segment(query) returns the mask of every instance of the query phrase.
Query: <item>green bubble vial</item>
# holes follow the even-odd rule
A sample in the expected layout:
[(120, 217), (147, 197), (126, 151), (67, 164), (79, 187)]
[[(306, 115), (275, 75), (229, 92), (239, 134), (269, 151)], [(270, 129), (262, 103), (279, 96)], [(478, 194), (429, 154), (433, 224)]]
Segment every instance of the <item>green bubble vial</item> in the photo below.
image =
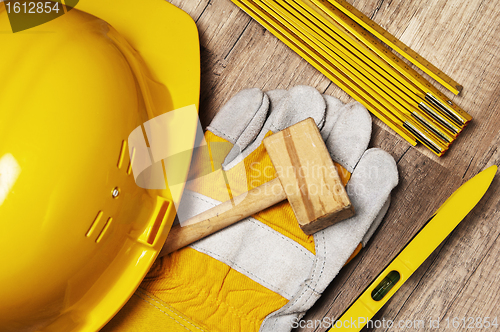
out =
[(376, 301), (378, 301), (382, 300), (385, 296), (396, 284), (400, 279), (400, 273), (396, 271), (391, 271), (374, 289), (371, 294), (372, 299)]

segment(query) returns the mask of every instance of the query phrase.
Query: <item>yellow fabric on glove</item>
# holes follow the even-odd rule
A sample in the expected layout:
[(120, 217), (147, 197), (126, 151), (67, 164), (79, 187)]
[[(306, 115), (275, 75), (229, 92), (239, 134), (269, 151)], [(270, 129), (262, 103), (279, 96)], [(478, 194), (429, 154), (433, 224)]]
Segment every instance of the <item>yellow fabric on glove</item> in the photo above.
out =
[[(216, 164), (220, 164), (225, 156), (216, 153), (216, 149), (210, 148), (210, 144), (215, 142), (222, 143), (228, 142), (208, 131), (204, 135), (208, 146), (209, 157), (202, 149), (194, 158), (193, 168), (190, 177), (199, 179), (201, 174), (207, 174), (207, 168), (209, 168), (211, 173), (207, 175), (200, 181), (191, 181), (185, 188), (199, 193), (219, 201), (226, 201), (228, 198), (228, 192), (227, 181), (231, 184), (229, 189), (233, 197), (241, 194), (265, 183), (275, 178), (276, 174), (274, 168), (265, 148), (262, 144), (247, 157), (243, 160), (245, 167), (246, 177), (242, 177), (241, 170), (237, 167), (225, 172), (225, 177), (219, 172), (215, 172)], [(305, 247), (314, 254), (314, 240), (312, 235), (307, 235), (301, 230), (290, 205), (284, 201), (253, 216), (253, 217)], [(335, 163), (345, 186), (351, 174), (337, 163)], [(271, 130), (266, 136), (272, 135)], [(205, 159), (210, 157), (210, 163)]]
[(127, 303), (123, 311), (110, 322), (103, 331), (183, 331), (195, 328), (208, 331), (257, 331), (263, 319), (271, 312), (286, 304), (287, 300), (276, 294), (222, 263), (191, 248), (187, 248), (159, 259), (142, 284), (132, 299), (141, 298), (140, 304), (137, 300)]
[[(275, 178), (276, 176), (272, 163), (262, 143), (257, 149), (244, 159), (244, 163), (246, 174), (242, 174), (241, 168), (235, 167), (225, 172), (212, 172), (201, 179), (200, 174), (206, 174), (206, 170), (202, 165), (209, 165), (206, 161), (201, 160), (204, 156), (198, 155), (194, 157), (193, 167), (193, 171), (190, 176), (196, 179), (187, 184), (186, 189), (199, 193), (219, 201), (226, 201), (228, 198), (228, 190), (226, 183), (230, 184), (229, 188), (232, 196), (234, 197), (261, 185)], [(268, 209), (253, 216), (253, 217), (300, 244), (310, 251), (314, 253), (314, 243), (313, 236), (308, 236), (301, 230), (290, 206), (286, 201), (284, 201)], [(205, 139), (209, 147), (208, 151), (215, 151), (209, 146), (215, 142), (226, 142), (225, 140), (208, 131), (205, 134)], [(211, 168), (215, 164), (220, 164), (223, 160), (217, 160), (211, 153), (210, 164)], [(270, 131), (267, 136), (272, 135)], [(226, 173), (224, 177), (222, 173)]]
[[(235, 331), (258, 331), (266, 316), (284, 306), (288, 300), (214, 258), (190, 248), (185, 248), (166, 256), (158, 259), (136, 293), (120, 312), (102, 331), (218, 331), (222, 332)], [(274, 168), (262, 144), (243, 160), (245, 175), (241, 171), (241, 167), (234, 167), (225, 172), (221, 170), (220, 165), (227, 152), (216, 148), (217, 143), (228, 143), (207, 130), (205, 137), (208, 149), (198, 149), (194, 157), (187, 189), (219, 201), (224, 201), (249, 190), (275, 178)], [(314, 253), (314, 238), (303, 233), (288, 202), (285, 201), (255, 215), (253, 217), (291, 239)], [(348, 180), (350, 174), (344, 170), (339, 171), (344, 183)]]

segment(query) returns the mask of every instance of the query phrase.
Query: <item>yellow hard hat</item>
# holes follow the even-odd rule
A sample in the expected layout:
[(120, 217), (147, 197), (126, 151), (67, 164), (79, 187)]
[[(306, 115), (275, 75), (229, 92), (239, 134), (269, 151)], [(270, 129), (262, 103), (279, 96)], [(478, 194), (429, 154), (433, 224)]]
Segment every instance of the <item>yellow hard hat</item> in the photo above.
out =
[[(181, 108), (187, 116), (173, 117), (165, 130), (168, 135), (167, 147), (175, 144), (174, 151), (193, 149), (198, 121), (197, 116), (200, 78), (198, 37), (195, 24), (187, 14), (163, 0), (81, 0), (75, 9), (64, 8), (65, 14), (53, 20), (24, 31), (12, 33), (5, 3), (0, 3), (0, 235), (0, 331), (99, 331), (127, 301), (139, 285), (161, 249), (175, 216), (175, 206), (182, 192), (182, 184), (157, 190), (140, 188), (134, 181), (128, 136), (148, 120)], [(190, 156), (170, 167), (177, 169), (179, 178), (186, 177)]]

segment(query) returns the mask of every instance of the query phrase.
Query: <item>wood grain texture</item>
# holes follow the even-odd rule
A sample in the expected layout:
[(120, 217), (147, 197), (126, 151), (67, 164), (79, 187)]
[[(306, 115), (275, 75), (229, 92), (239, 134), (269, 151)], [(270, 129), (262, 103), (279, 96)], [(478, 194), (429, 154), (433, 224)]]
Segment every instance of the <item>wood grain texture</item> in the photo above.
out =
[[(306, 316), (307, 319), (337, 318), (417, 231), (448, 196), (464, 182), (489, 165), (500, 164), (500, 0), (485, 1), (481, 0), (347, 0), (364, 13), (465, 87), (458, 97), (435, 84), (445, 94), (475, 118), (457, 139), (444, 157), (438, 158), (422, 146), (412, 147), (375, 117), (371, 145), (387, 151), (396, 159), (400, 173), (400, 183), (393, 193), (391, 206), (382, 224), (369, 243), (354, 260), (345, 267)], [(461, 318), (466, 317), (500, 317), (500, 273), (496, 263), (500, 248), (500, 191), (497, 177), (486, 195), (476, 208), (395, 295), (376, 317), (396, 320)], [(300, 84), (311, 85), (346, 102), (351, 100), (347, 95), (228, 0), (170, 0), (176, 5), (188, 12), (197, 23), (200, 34), (202, 62), (201, 119), (206, 126), (222, 105), (243, 88), (256, 87), (266, 90), (291, 87)], [(300, 332), (325, 331), (325, 328), (298, 328)], [(443, 327), (435, 330), (426, 325), (425, 331), (446, 331)], [(388, 330), (381, 328), (373, 331)]]
[(191, 244), (241, 220), (264, 210), (288, 198), (279, 180), (280, 179), (273, 179), (256, 188), (235, 197), (189, 219), (172, 227), (162, 251), (162, 255), (168, 254)]
[(264, 145), (271, 160), (301, 229), (307, 234), (310, 235), (336, 223), (354, 216), (354, 210), (340, 177), (324, 143), (320, 133), (313, 119), (309, 118), (264, 139)]

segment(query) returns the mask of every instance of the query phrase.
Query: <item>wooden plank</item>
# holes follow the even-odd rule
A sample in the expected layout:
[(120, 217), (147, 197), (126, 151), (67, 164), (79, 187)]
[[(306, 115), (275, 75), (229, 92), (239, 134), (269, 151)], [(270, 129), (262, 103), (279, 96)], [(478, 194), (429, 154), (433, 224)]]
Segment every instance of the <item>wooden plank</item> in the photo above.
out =
[[(427, 265), (413, 281), (412, 285), (405, 285), (406, 295), (399, 294), (382, 314), (385, 319), (406, 320), (439, 320), (442, 328), (449, 324), (451, 330), (459, 330), (453, 327), (453, 321), (456, 317), (459, 324), (463, 324), (464, 317), (469, 324), (469, 317), (477, 318), (498, 317), (499, 312), (492, 308), (498, 308), (499, 301), (496, 290), (499, 286), (495, 282), (499, 276), (496, 264), (496, 258), (500, 249), (499, 234), (500, 234), (499, 213), (500, 180), (497, 176), (486, 194), (475, 209), (465, 218), (440, 249), (438, 255), (434, 255), (434, 259), (428, 260)], [(483, 162), (483, 168), (500, 163), (500, 156), (497, 148), (500, 142), (499, 134), (491, 146), (492, 153)]]
[[(500, 226), (484, 225), (488, 222), (480, 217), (483, 216), (498, 219), (498, 212), (492, 203), (492, 199), (499, 194), (497, 189), (499, 182), (498, 177), (492, 185), (493, 190), (488, 193), (479, 204), (459, 226), (442, 247), (437, 257), (414, 286), (408, 297), (395, 299), (394, 304), (383, 316), (387, 319), (392, 316), (395, 320), (441, 320), (441, 326), (446, 326), (446, 318), (448, 318), (449, 328), (456, 330), (452, 325), (452, 320), (472, 317), (477, 318), (490, 316), (491, 311), (490, 306), (495, 304), (488, 302), (483, 304), (484, 310), (466, 304), (482, 301), (490, 297), (492, 292), (486, 288), (482, 287), (481, 283), (491, 284), (497, 274), (494, 262), (491, 261), (491, 254), (499, 250), (498, 235), (500, 231)], [(484, 271), (492, 278), (484, 280), (479, 271)], [(478, 292), (472, 291), (479, 287)], [(498, 315), (497, 311), (492, 316)]]
[[(335, 318), (340, 316), (349, 304), (353, 302), (356, 298), (403, 247), (424, 224), (433, 213), (454, 189), (454, 181), (456, 177), (449, 170), (430, 160), (412, 147), (399, 158), (398, 167), (400, 174), (400, 182), (397, 188), (393, 191), (392, 196), (391, 208), (386, 216), (385, 221), (379, 228), (367, 246), (350, 264), (357, 264), (351, 272), (352, 267), (347, 266), (349, 275), (342, 275), (340, 280), (336, 278), (323, 294), (321, 301), (325, 301), (322, 307), (309, 312), (304, 319), (316, 320), (325, 317)], [(441, 183), (440, 188), (435, 188), (431, 196), (427, 189), (437, 182)], [(310, 329), (298, 329), (298, 331), (313, 331)], [(419, 208), (414, 208), (417, 201)], [(436, 202), (436, 196), (440, 198)]]
[(264, 90), (285, 89), (298, 84), (311, 85), (316, 87), (321, 91), (325, 91), (331, 82), (325, 77), (267, 31), (230, 1), (216, 1), (208, 3), (201, 16), (197, 16), (200, 11), (200, 5), (186, 7), (186, 1), (172, 0), (174, 4), (182, 4), (181, 8), (185, 10), (197, 21), (197, 25), (200, 35), (201, 65), (202, 69), (200, 102), (201, 108), (200, 116), (203, 126), (207, 125), (219, 109), (235, 94), (245, 88), (259, 87)]
[[(456, 173), (455, 181), (460, 182), (473, 176), (488, 163), (499, 164), (498, 152), (499, 140), (491, 138), (498, 133), (497, 129), (500, 123), (498, 108), (498, 87), (500, 71), (498, 57), (491, 59), (491, 50), (485, 51), (489, 47), (498, 52), (498, 41), (490, 36), (490, 30), (498, 34), (498, 23), (492, 20), (492, 16), (498, 16), (498, 12), (491, 16), (484, 13), (482, 25), (487, 27), (486, 39), (475, 37), (465, 40), (467, 50), (475, 52), (477, 57), (472, 62), (469, 56), (458, 61), (469, 67), (469, 73), (474, 72), (475, 76), (465, 77), (465, 92), (459, 97), (461, 106), (468, 110), (468, 105), (473, 105), (471, 112), (475, 117), (473, 126), (464, 131), (465, 135), (459, 138), (460, 147), (455, 146), (448, 155), (437, 162)], [(460, 283), (461, 273), (456, 274), (452, 265), (439, 265), (439, 276), (433, 271), (427, 271), (434, 259), (444, 259), (435, 253), (417, 273), (409, 284), (405, 286), (381, 313), (375, 319), (424, 319), (435, 318), (437, 314), (444, 318), (465, 316), (484, 317), (489, 316), (492, 310), (483, 306), (483, 310), (463, 304), (470, 302), (459, 293), (465, 283)], [(466, 235), (473, 231), (469, 229), (460, 235), (453, 234), (452, 238), (457, 240), (444, 244), (455, 262), (457, 259), (456, 252), (460, 252), (460, 260), (481, 260), (485, 253), (477, 248), (483, 248), (478, 238), (469, 239)], [(498, 221), (498, 215), (492, 215), (488, 218), (475, 215), (482, 222), (473, 226), (482, 229), (489, 228)], [(439, 277), (447, 276), (445, 280), (452, 284), (458, 284), (457, 289), (443, 288), (443, 283), (438, 283)], [(493, 266), (484, 267), (483, 276), (494, 278)], [(472, 278), (476, 276), (475, 286), (481, 283), (491, 283), (490, 279), (486, 279), (475, 273)], [(488, 292), (474, 294), (475, 301), (484, 301), (483, 298), (489, 298)], [(463, 250), (459, 243), (478, 244), (473, 250)], [(347, 277), (342, 290), (347, 293), (352, 287)], [(464, 264), (459, 271), (463, 272), (478, 266)], [(441, 302), (448, 297), (454, 298), (453, 302), (434, 305), (434, 302)], [(360, 268), (352, 274), (365, 276), (367, 271)], [(343, 305), (351, 299), (341, 298), (342, 294), (335, 299)], [(483, 84), (488, 88), (481, 87), (471, 81), (471, 77)], [(419, 209), (422, 204), (417, 197), (414, 208)], [(422, 285), (421, 278), (425, 275), (429, 280)], [(485, 156), (490, 156), (494, 161), (485, 162)], [(498, 205), (498, 197), (489, 204)], [(485, 43), (478, 48), (478, 39)], [(444, 317), (444, 312), (455, 312)], [(316, 319), (322, 315), (310, 315)], [(482, 23), (468, 22), (478, 26)], [(308, 331), (313, 329), (298, 329), (302, 331)], [(490, 8), (490, 12), (495, 12), (495, 8)], [(412, 294), (411, 303), (407, 302)], [(435, 182), (441, 185), (441, 180)], [(391, 221), (389, 214), (387, 222)], [(442, 295), (436, 298), (436, 293)], [(491, 237), (495, 236), (493, 230)], [(498, 6), (497, 3), (490, 6)], [(416, 288), (420, 283), (421, 287)]]
[[(475, 118), (458, 138), (444, 158), (438, 158), (422, 147), (411, 147), (375, 118), (371, 146), (384, 148), (396, 159), (400, 173), (400, 184), (393, 193), (391, 207), (383, 223), (370, 242), (353, 261), (344, 268), (317, 303), (304, 318), (337, 317), (403, 246), (443, 201), (462, 183), (490, 164), (500, 164), (500, 46), (500, 0), (487, 1), (433, 0), (414, 1), (398, 0), (348, 0), (360, 10), (465, 87), (458, 97), (441, 88), (439, 89)], [(243, 88), (258, 87), (265, 90), (280, 88), (285, 89), (300, 84), (311, 85), (346, 102), (352, 99), (235, 6), (228, 0), (212, 1), (191, 1), (171, 0), (196, 19), (201, 37), (202, 65), (201, 116), (205, 126), (222, 105)], [(494, 263), (499, 251), (498, 235), (500, 192), (493, 190), (489, 199), (474, 212), (426, 262), (378, 315), (379, 319), (421, 319), (469, 316), (484, 317), (493, 315), (499, 303), (497, 293), (498, 273)], [(311, 329), (304, 328), (295, 331), (325, 331), (325, 328)], [(497, 179), (492, 188), (499, 184)]]

